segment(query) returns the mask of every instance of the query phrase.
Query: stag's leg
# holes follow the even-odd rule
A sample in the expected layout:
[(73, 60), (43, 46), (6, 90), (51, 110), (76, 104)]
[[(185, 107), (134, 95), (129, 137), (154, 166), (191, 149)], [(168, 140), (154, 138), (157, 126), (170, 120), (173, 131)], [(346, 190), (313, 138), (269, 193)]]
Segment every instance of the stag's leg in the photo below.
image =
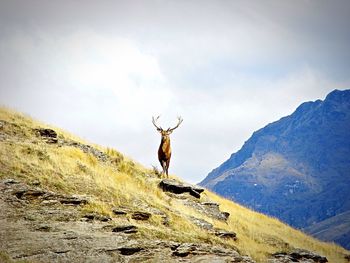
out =
[(166, 175), (167, 173), (166, 165), (166, 161), (162, 161), (161, 166), (162, 164), (162, 168), (163, 170), (162, 175)]
[(167, 178), (169, 178), (168, 173), (169, 166), (170, 162), (170, 160), (169, 158), (166, 162), (166, 172)]

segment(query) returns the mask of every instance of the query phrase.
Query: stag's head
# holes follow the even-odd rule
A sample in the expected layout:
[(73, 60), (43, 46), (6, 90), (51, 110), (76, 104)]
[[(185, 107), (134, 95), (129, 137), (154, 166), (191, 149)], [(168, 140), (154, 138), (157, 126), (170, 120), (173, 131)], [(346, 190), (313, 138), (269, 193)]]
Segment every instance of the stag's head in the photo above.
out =
[(181, 123), (182, 123), (183, 119), (180, 117), (178, 117), (178, 122), (176, 126), (172, 128), (164, 129), (157, 125), (157, 122), (160, 117), (159, 115), (157, 118), (152, 117), (152, 122), (155, 127), (156, 127), (157, 131), (161, 134), (162, 138), (167, 137), (177, 128), (178, 128)]

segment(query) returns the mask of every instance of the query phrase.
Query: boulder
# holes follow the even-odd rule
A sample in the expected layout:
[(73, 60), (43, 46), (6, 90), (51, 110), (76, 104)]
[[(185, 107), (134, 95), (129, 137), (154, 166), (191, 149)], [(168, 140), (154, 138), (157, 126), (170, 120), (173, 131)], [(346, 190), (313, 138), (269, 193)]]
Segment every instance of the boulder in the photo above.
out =
[(314, 253), (306, 250), (300, 249), (296, 249), (288, 253), (284, 252), (280, 252), (272, 254), (272, 258), (270, 258), (268, 262), (271, 263), (288, 263), (297, 262), (304, 263), (302, 262), (315, 263), (324, 263), (328, 262), (327, 258)]
[(179, 182), (173, 179), (164, 179), (159, 183), (159, 187), (164, 191), (169, 192), (176, 194), (188, 193), (194, 197), (199, 198), (200, 198), (200, 195), (204, 190), (205, 189), (197, 186)]
[(137, 211), (135, 212), (133, 212), (131, 216), (133, 218), (131, 219), (138, 220), (144, 220), (142, 221), (148, 220), (151, 216), (151, 214), (147, 212)]
[(96, 220), (100, 221), (105, 222), (112, 220), (110, 217), (102, 215), (95, 213), (88, 213), (83, 216), (83, 218), (85, 218), (89, 220)]
[(17, 184), (20, 182), (14, 179), (10, 178), (8, 179), (3, 180), (3, 183), (6, 185)]
[(35, 129), (35, 133), (36, 132), (38, 136), (40, 136), (48, 143), (58, 143), (57, 134), (54, 130), (46, 128), (37, 128), (39, 129)]
[(120, 208), (116, 207), (118, 208), (113, 208), (112, 211), (115, 215), (126, 215), (127, 213), (127, 211), (125, 209), (121, 208)]
[(222, 263), (227, 262), (255, 263), (256, 262), (247, 256), (242, 256), (236, 251), (232, 249), (222, 248), (224, 247), (219, 247), (207, 244), (183, 243), (172, 248), (173, 251), (172, 256), (186, 258), (182, 260), (175, 260), (170, 262), (201, 262), (205, 263), (218, 262)]
[(223, 230), (224, 229), (216, 229), (212, 232), (217, 236), (223, 238), (229, 238), (235, 240), (237, 240), (237, 236), (235, 232)]
[(206, 230), (210, 230), (213, 229), (213, 225), (205, 220), (201, 219), (191, 216), (189, 218), (191, 221), (193, 223), (199, 227)]
[(143, 250), (143, 248), (141, 247), (122, 247), (118, 249), (121, 254), (124, 255), (132, 255)]
[(41, 189), (36, 187), (34, 188), (19, 182), (15, 183), (13, 181), (9, 181), (12, 183), (5, 183), (8, 187), (11, 193), (19, 199), (23, 200), (34, 201), (40, 201), (42, 202), (47, 201), (43, 204), (59, 203), (69, 205), (83, 205), (88, 203), (87, 197), (74, 195), (71, 196), (58, 194), (53, 192)]
[(128, 233), (128, 234), (132, 233), (136, 233), (137, 231), (137, 227), (133, 225), (120, 225), (122, 226), (117, 226), (112, 229), (112, 232), (117, 232)]
[(201, 213), (212, 218), (220, 220), (226, 222), (230, 214), (228, 212), (224, 212), (220, 211), (219, 206), (219, 204), (214, 202), (200, 202), (196, 199), (192, 198), (180, 198), (182, 203), (187, 206), (191, 207)]
[(74, 195), (72, 196), (66, 196), (60, 199), (60, 203), (68, 205), (83, 205), (88, 203), (88, 200), (84, 197)]
[(63, 145), (69, 146), (73, 147), (78, 148), (81, 150), (85, 153), (90, 154), (97, 158), (100, 161), (105, 162), (109, 160), (110, 160), (109, 156), (103, 152), (95, 148), (90, 145), (83, 144), (75, 141), (68, 141), (64, 140), (63, 142), (62, 140)]
[(219, 204), (215, 202), (202, 202), (201, 204), (204, 209), (208, 215), (209, 215), (214, 218), (224, 221), (228, 221), (227, 220), (231, 213), (225, 212), (220, 211), (219, 206)]
[(197, 250), (197, 246), (195, 244), (187, 243), (183, 243), (174, 250), (173, 255), (176, 256), (181, 257), (185, 257), (187, 256), (194, 251)]

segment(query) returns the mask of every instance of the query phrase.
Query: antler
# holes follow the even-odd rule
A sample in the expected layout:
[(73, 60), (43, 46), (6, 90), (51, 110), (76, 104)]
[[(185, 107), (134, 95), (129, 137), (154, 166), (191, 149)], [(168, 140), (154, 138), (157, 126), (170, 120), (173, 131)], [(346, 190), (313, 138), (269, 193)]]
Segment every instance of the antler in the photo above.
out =
[(161, 117), (159, 116), (155, 119), (152, 115), (152, 121), (153, 125), (157, 128), (157, 130), (161, 131), (159, 130), (163, 130), (160, 126), (158, 127), (156, 123), (156, 121)]
[(178, 122), (176, 126), (173, 128), (168, 128), (167, 132), (168, 131), (172, 131), (179, 127), (179, 126), (183, 121), (182, 117), (180, 115), (178, 118)]

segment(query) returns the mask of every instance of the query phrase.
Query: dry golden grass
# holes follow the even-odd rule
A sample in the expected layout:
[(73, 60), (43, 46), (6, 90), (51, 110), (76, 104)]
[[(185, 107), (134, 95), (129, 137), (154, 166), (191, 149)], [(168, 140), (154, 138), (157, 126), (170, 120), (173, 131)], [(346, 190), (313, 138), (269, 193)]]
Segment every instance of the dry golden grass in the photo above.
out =
[[(94, 156), (72, 146), (64, 146), (59, 147), (55, 144), (47, 144), (35, 135), (33, 129), (40, 127), (51, 128), (57, 131), (59, 138), (72, 140), (85, 144), (89, 143), (60, 129), (40, 123), (24, 115), (5, 108), (0, 108), (0, 121), (8, 122), (0, 130), (0, 134), (6, 134), (6, 138), (0, 141), (0, 178), (17, 178), (30, 183), (35, 180), (39, 180), (42, 186), (48, 189), (62, 193), (84, 195), (89, 197), (90, 203), (83, 208), (83, 212), (92, 211), (113, 217), (112, 208), (121, 206), (137, 210), (157, 209), (166, 214), (169, 220), (169, 226), (163, 226), (161, 215), (153, 215), (149, 221), (141, 223), (130, 218), (117, 220), (128, 220), (138, 226), (140, 230), (138, 234), (139, 238), (164, 239), (182, 242), (205, 242), (238, 248), (239, 251), (252, 257), (258, 262), (264, 262), (271, 253), (287, 250), (293, 248), (302, 248), (310, 250), (327, 257), (330, 262), (345, 262), (344, 255), (350, 253), (344, 249), (333, 244), (321, 242), (309, 236), (282, 223), (278, 220), (250, 210), (208, 191), (204, 191), (201, 198), (212, 200), (220, 204), (220, 209), (231, 214), (227, 223), (208, 217), (170, 197), (159, 189), (158, 185), (159, 181), (156, 171), (144, 167), (124, 156), (116, 150), (95, 145), (91, 145), (108, 155), (111, 161), (101, 162)], [(189, 221), (188, 216), (193, 216), (207, 221), (216, 227), (236, 232), (238, 237), (237, 241), (229, 241), (218, 238), (199, 228)]]

